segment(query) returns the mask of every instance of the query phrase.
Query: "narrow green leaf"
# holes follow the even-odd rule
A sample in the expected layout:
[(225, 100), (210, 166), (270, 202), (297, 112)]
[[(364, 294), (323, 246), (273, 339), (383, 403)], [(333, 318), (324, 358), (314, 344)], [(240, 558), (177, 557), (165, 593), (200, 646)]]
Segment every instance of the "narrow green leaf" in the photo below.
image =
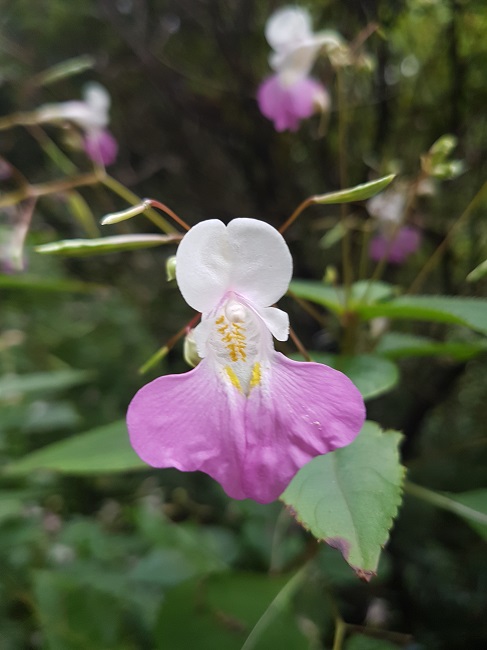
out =
[(81, 239), (65, 240), (51, 243), (39, 246), (35, 249), (38, 253), (68, 256), (89, 256), (142, 248), (153, 247), (175, 242), (180, 239), (171, 235), (143, 234), (135, 235), (122, 235), (92, 239)]
[(327, 231), (320, 241), (319, 244), (322, 249), (326, 250), (330, 248), (340, 241), (346, 235), (347, 229), (342, 220), (341, 220)]
[(465, 279), (469, 282), (473, 282), (478, 280), (484, 277), (487, 273), (487, 260), (486, 260), (480, 264), (469, 273)]
[(298, 297), (320, 305), (330, 310), (339, 316), (344, 313), (344, 301), (345, 299), (343, 291), (340, 287), (333, 287), (316, 281), (298, 280), (293, 280), (290, 285), (289, 290), (290, 296), (294, 295)]
[(88, 382), (94, 375), (88, 371), (67, 369), (67, 370), (33, 373), (22, 375), (5, 375), (0, 380), (0, 400), (9, 399), (15, 396), (24, 396), (42, 393), (48, 393), (67, 389), (73, 386)]
[(478, 298), (467, 298), (463, 297), (427, 295), (415, 296), (404, 295), (386, 302), (368, 305), (360, 305), (356, 310), (361, 317), (366, 320), (378, 317), (384, 317), (392, 319), (402, 319), (432, 321), (462, 325), (474, 330), (487, 334), (487, 300)]
[(365, 400), (377, 397), (393, 389), (398, 382), (399, 376), (397, 366), (389, 360), (377, 355), (359, 355), (352, 357), (347, 357), (316, 352), (309, 352), (313, 361), (326, 364), (342, 372), (350, 378), (361, 392), (362, 396)]
[(68, 201), (70, 209), (76, 219), (88, 236), (94, 238), (99, 237), (100, 233), (93, 213), (89, 205), (79, 192), (72, 191), (68, 193)]
[(95, 63), (94, 57), (87, 55), (82, 55), (64, 61), (55, 65), (40, 73), (34, 79), (35, 83), (40, 86), (46, 86), (75, 75), (80, 74), (94, 67)]
[(317, 204), (336, 204), (354, 202), (368, 199), (386, 188), (395, 178), (395, 174), (391, 174), (379, 179), (339, 191), (311, 197), (310, 202)]
[(468, 360), (487, 350), (487, 340), (480, 338), (475, 341), (437, 341), (424, 337), (406, 333), (396, 332), (388, 332), (382, 336), (375, 350), (379, 354), (384, 355), (392, 359), (396, 359), (410, 357), (444, 356), (457, 360)]
[(36, 470), (46, 470), (75, 475), (90, 475), (102, 473), (119, 472), (148, 469), (147, 465), (141, 461), (132, 449), (129, 442), (125, 421), (119, 421), (108, 425), (104, 426), (47, 446), (28, 455), (6, 466), (4, 470), (8, 475), (24, 475)]
[[(371, 636), (359, 635), (355, 634), (349, 639), (347, 641), (344, 647), (344, 650), (399, 650), (400, 647), (386, 640)], [(380, 630), (378, 630), (379, 634)]]
[[(301, 280), (293, 280), (290, 285), (290, 293), (295, 295), (300, 298), (313, 302), (329, 309), (338, 315), (345, 313), (345, 290), (341, 287), (335, 287), (329, 286), (317, 281)], [(358, 281), (352, 285), (351, 289), (349, 310), (357, 310), (357, 306), (373, 304), (383, 301), (393, 296), (396, 291), (394, 286), (384, 282), (376, 281), (372, 282), (366, 281)]]
[(317, 538), (338, 549), (359, 577), (369, 580), (376, 573), (381, 550), (388, 538), (389, 531), (401, 501), (401, 492), (405, 469), (400, 465), (398, 447), (402, 435), (394, 431), (383, 432), (378, 424), (368, 421), (364, 426), (360, 434), (351, 445), (314, 459), (299, 471), (281, 497), (299, 522)]
[(0, 274), (0, 289), (25, 290), (34, 292), (57, 293), (87, 293), (97, 291), (104, 287), (103, 285), (59, 278), (49, 278), (25, 274), (26, 275), (4, 275)]

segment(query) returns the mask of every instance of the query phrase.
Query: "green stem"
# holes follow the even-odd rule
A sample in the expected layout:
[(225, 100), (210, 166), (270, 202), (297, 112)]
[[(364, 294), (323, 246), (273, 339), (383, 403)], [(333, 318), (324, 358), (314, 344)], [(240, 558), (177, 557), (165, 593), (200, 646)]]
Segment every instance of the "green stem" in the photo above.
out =
[(341, 617), (337, 616), (335, 619), (335, 632), (332, 650), (341, 650), (345, 636), (347, 628), (346, 624)]
[(457, 515), (471, 520), (483, 525), (487, 525), (487, 515), (456, 501), (448, 496), (436, 492), (410, 482), (406, 482), (404, 486), (405, 492), (414, 496), (435, 506), (451, 512)]
[[(338, 109), (339, 161), (340, 185), (342, 189), (346, 188), (348, 184), (347, 155), (346, 157), (347, 146), (348, 116), (347, 117), (346, 94), (342, 70), (338, 68), (336, 77), (337, 81)], [(351, 243), (350, 230), (346, 222), (347, 216), (347, 203), (341, 203), (341, 217), (345, 227), (345, 233), (342, 239), (343, 272), (343, 276), (345, 291), (345, 305), (348, 306), (353, 278), (353, 270), (351, 262)]]
[(311, 562), (308, 562), (290, 579), (278, 593), (253, 628), (240, 650), (253, 650), (260, 639), (262, 634), (274, 619), (289, 603), (291, 599), (301, 586), (307, 577)]

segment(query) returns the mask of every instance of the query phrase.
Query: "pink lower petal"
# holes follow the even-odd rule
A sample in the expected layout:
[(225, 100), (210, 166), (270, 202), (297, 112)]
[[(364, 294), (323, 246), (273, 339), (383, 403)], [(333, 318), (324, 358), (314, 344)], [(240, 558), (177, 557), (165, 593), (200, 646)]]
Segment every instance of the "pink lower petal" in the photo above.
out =
[(286, 130), (297, 131), (300, 121), (313, 115), (317, 111), (317, 106), (323, 104), (323, 98), (328, 96), (325, 88), (317, 81), (307, 77), (301, 79), (289, 86), (283, 84), (278, 75), (273, 75), (262, 82), (257, 93), (257, 99), (260, 111), (266, 117), (274, 122), (275, 129), (280, 132)]
[(379, 261), (383, 256), (387, 254), (387, 261), (392, 264), (401, 264), (413, 253), (418, 249), (421, 243), (421, 234), (418, 229), (407, 226), (403, 226), (398, 232), (391, 245), (391, 240), (384, 235), (380, 234), (375, 236), (370, 242), (369, 253), (372, 260)]
[(204, 359), (196, 368), (184, 374), (163, 376), (141, 388), (130, 403), (127, 415), (127, 422), (131, 443), (138, 455), (147, 463), (156, 467), (174, 467), (183, 471), (204, 471), (221, 483), (225, 490), (232, 496), (240, 493), (240, 480), (239, 459), (243, 456), (245, 447), (245, 435), (243, 431), (243, 411), (246, 398), (230, 385), (230, 394), (226, 391), (226, 386), (218, 376), (210, 371), (209, 364)]
[(127, 419), (132, 445), (143, 460), (156, 467), (175, 467), (184, 471), (202, 470), (216, 479), (230, 496), (237, 499), (251, 498), (263, 504), (277, 499), (300, 468), (314, 457), (350, 443), (360, 431), (365, 415), (362, 397), (350, 380), (341, 373), (321, 364), (296, 362), (274, 352), (272, 362), (260, 386), (251, 389), (248, 398), (218, 377), (204, 359), (196, 369), (181, 375), (161, 377), (141, 389), (130, 403)]
[(118, 152), (118, 143), (112, 134), (107, 129), (95, 132), (89, 133), (85, 136), (84, 143), (85, 153), (96, 163), (105, 166), (111, 165), (116, 159)]
[(268, 385), (254, 389), (248, 397), (246, 411), (247, 444), (243, 479), (246, 490), (261, 490), (251, 498), (264, 502), (277, 499), (282, 493), (298, 470), (313, 458), (350, 444), (361, 430), (365, 417), (365, 409), (362, 396), (350, 379), (341, 373), (323, 364), (293, 361), (276, 351), (271, 375)]

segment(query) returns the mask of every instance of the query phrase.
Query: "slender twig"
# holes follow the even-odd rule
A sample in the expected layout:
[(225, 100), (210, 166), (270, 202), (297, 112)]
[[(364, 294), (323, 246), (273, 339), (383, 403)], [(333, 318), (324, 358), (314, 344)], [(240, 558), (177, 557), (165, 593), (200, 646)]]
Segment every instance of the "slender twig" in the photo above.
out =
[(170, 217), (184, 229), (189, 232), (190, 226), (183, 220), (173, 211), (167, 206), (161, 202), (157, 200), (151, 199), (144, 199), (145, 203), (162, 211), (169, 215)]
[(462, 224), (466, 222), (468, 218), (484, 197), (484, 193), (487, 189), (487, 180), (481, 187), (460, 216), (450, 228), (442, 242), (436, 249), (425, 264), (407, 291), (408, 294), (417, 292), (421, 287), (428, 274), (433, 270), (445, 252), (453, 236)]
[(327, 326), (327, 318), (318, 312), (318, 311), (311, 303), (296, 296), (293, 292), (288, 290), (287, 295), (291, 298), (306, 312), (317, 322), (320, 326), (325, 327)]
[(69, 178), (46, 182), (33, 185), (28, 185), (20, 189), (4, 195), (0, 200), (0, 208), (14, 205), (28, 198), (37, 198), (51, 194), (63, 192), (83, 186), (93, 185), (97, 183), (101, 180), (97, 173), (88, 173), (79, 175)]
[(300, 353), (304, 358), (307, 361), (312, 361), (312, 360), (309, 354), (304, 346), (292, 328), (290, 328), (290, 337), (294, 343), (296, 347)]
[(146, 361), (138, 370), (139, 374), (144, 374), (150, 370), (154, 365), (164, 358), (179, 340), (193, 328), (201, 316), (198, 312), (188, 323), (169, 339), (164, 346), (163, 346)]
[(279, 229), (279, 231), (282, 235), (286, 231), (303, 211), (308, 207), (313, 204), (313, 197), (309, 197), (301, 203)]

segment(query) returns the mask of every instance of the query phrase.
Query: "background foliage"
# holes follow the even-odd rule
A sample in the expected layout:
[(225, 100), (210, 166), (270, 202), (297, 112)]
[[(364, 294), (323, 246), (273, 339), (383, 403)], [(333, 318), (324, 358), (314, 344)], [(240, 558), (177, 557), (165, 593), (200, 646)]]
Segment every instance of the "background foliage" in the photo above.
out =
[[(485, 295), (486, 279), (467, 283), (466, 276), (486, 258), (485, 193), (477, 194), (487, 179), (487, 49), (487, 7), (482, 0), (308, 1), (315, 27), (336, 29), (350, 42), (370, 24), (380, 25), (364, 44), (374, 69), (346, 69), (343, 74), (346, 103), (339, 116), (335, 76), (324, 61), (316, 72), (329, 85), (333, 103), (327, 124), (313, 117), (295, 134), (278, 134), (258, 111), (254, 92), (268, 69), (263, 24), (279, 3), (250, 0), (103, 0), (68, 3), (63, 0), (17, 1), (2, 4), (0, 43), (0, 111), (2, 115), (80, 97), (83, 83), (95, 79), (108, 88), (113, 100), (111, 129), (120, 144), (120, 156), (103, 181), (78, 190), (56, 192), (38, 200), (26, 246), (27, 272), (0, 277), (0, 649), (267, 648), (484, 649), (486, 544), (485, 427), (487, 409), (485, 304), (471, 300)], [(404, 500), (375, 578), (362, 583), (334, 548), (315, 542), (277, 502), (268, 506), (228, 500), (217, 484), (204, 475), (150, 470), (137, 460), (126, 443), (123, 420), (126, 407), (138, 387), (159, 374), (186, 370), (179, 345), (142, 378), (137, 369), (192, 317), (174, 283), (165, 282), (165, 259), (175, 251), (174, 245), (87, 257), (41, 256), (33, 247), (56, 240), (98, 236), (100, 217), (130, 204), (128, 191), (162, 200), (191, 224), (210, 218), (259, 217), (278, 227), (306, 197), (340, 189), (340, 160), (346, 162), (349, 187), (393, 171), (411, 181), (420, 171), (420, 157), (446, 132), (459, 138), (455, 156), (465, 162), (464, 174), (438, 184), (435, 194), (418, 202), (413, 217), (424, 234), (420, 252), (402, 267), (387, 266), (375, 293), (355, 308), (360, 320), (350, 358), (332, 356), (343, 350), (343, 314), (334, 288), (321, 282), (326, 267), (341, 270), (341, 241), (328, 236), (341, 212), (337, 206), (312, 206), (286, 233), (295, 263), (294, 294), (312, 302), (324, 322), (321, 327), (289, 296), (282, 301), (300, 338), (316, 355), (350, 374), (368, 400), (368, 418), (403, 433), (402, 456), (408, 475)], [(92, 171), (89, 161), (73, 145), (73, 132), (47, 127), (0, 131), (0, 155), (32, 184), (45, 183), (74, 174), (60, 152), (84, 174)], [(396, 297), (397, 287), (408, 288), (453, 226), (441, 258), (421, 284), (427, 299), (412, 295)], [(159, 232), (141, 215), (131, 221), (104, 227), (103, 235)], [(394, 319), (378, 342), (370, 338), (370, 319), (380, 316)], [(364, 238), (356, 231), (351, 242), (353, 259), (358, 269)], [(372, 428), (375, 442), (386, 455), (392, 439)], [(366, 221), (363, 201), (351, 204), (353, 218)], [(16, 188), (11, 178), (4, 174), (0, 199)], [(344, 113), (347, 126), (346, 142), (339, 134)], [(1, 206), (2, 228), (11, 215)], [(74, 69), (64, 62), (82, 56)], [(458, 297), (445, 304), (439, 293)], [(305, 524), (314, 532), (313, 512)], [(375, 265), (365, 259), (369, 278)], [(65, 64), (57, 76), (51, 67)], [(346, 468), (346, 455), (335, 462)]]

